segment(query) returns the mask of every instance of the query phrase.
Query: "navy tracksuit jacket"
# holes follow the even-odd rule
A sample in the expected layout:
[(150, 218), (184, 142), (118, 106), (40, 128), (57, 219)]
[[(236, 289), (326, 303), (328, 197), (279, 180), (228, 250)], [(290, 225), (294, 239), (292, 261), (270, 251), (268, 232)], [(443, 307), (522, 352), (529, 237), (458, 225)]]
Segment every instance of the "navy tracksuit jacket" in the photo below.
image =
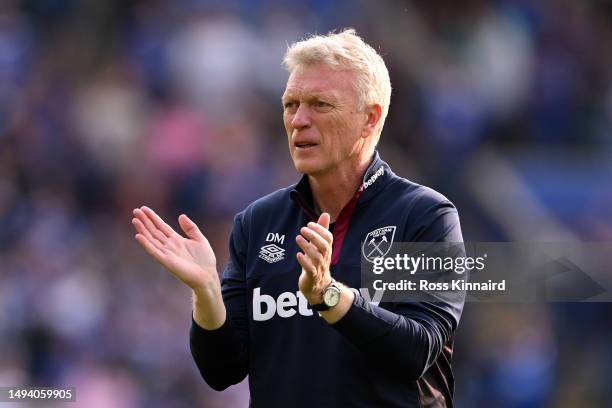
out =
[[(256, 201), (236, 216), (230, 239), (230, 258), (222, 279), (222, 292), (228, 317), (222, 327), (212, 331), (204, 330), (192, 320), (190, 343), (192, 355), (205, 381), (217, 391), (242, 381), (248, 373), (252, 407), (451, 407), (454, 383), (451, 365), (454, 332), (460, 319), (463, 303), (370, 303), (367, 292), (357, 296), (347, 314), (337, 323), (330, 325), (312, 311), (297, 288), (301, 268), (294, 255), (300, 250), (295, 241), (301, 227), (316, 219), (307, 175), (298, 184), (275, 192)], [(360, 288), (360, 265), (363, 241), (368, 233), (382, 227), (395, 226), (394, 242), (463, 242), (456, 208), (444, 196), (431, 189), (397, 177), (375, 152), (373, 160), (363, 177), (363, 184), (332, 226), (334, 237), (331, 276), (352, 288)]]

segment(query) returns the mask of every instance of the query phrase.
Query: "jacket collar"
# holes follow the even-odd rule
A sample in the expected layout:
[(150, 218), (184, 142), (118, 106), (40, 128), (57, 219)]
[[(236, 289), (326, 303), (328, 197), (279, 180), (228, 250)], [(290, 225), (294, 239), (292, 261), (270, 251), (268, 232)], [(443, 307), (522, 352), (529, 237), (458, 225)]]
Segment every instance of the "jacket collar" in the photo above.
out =
[(364, 173), (362, 179), (362, 183), (359, 189), (361, 191), (360, 204), (376, 196), (392, 179), (394, 175), (389, 166), (389, 165), (380, 158), (378, 151), (375, 151), (371, 164)]
[[(362, 182), (356, 193), (358, 200), (358, 204), (369, 200), (377, 195), (392, 178), (393, 174), (388, 164), (380, 158), (378, 151), (375, 151), (371, 162), (362, 177)], [(290, 192), (291, 199), (299, 205), (312, 220), (317, 221), (319, 214), (314, 207), (314, 201), (306, 173)]]

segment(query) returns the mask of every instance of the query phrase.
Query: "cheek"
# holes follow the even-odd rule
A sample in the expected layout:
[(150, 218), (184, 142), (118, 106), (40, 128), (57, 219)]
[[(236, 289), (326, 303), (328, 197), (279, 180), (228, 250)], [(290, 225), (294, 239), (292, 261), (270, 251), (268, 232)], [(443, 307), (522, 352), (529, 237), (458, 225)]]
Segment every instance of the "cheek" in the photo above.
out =
[(325, 118), (325, 122), (323, 125), (330, 135), (334, 135), (333, 139), (337, 140), (337, 136), (343, 134), (347, 129), (347, 124), (345, 119), (343, 115), (337, 114), (333, 114)]
[(287, 139), (289, 143), (289, 147), (292, 148), (293, 146), (291, 142), (291, 137), (294, 129), (291, 125), (292, 118), (284, 115), (283, 120), (284, 126), (286, 133)]
[(332, 134), (331, 142), (341, 149), (346, 149), (351, 148), (353, 144), (359, 137), (356, 125), (349, 115), (337, 115), (330, 124), (330, 134)]

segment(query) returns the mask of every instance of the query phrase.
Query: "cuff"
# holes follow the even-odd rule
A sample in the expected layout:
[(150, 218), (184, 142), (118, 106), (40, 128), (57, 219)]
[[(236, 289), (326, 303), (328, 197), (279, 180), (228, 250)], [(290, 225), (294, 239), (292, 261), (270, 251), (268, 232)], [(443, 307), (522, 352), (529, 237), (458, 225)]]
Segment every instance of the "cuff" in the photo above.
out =
[(193, 317), (193, 312), (192, 310), (191, 320), (192, 324), (191, 325), (190, 336), (192, 343), (202, 344), (204, 343), (208, 346), (214, 347), (216, 345), (227, 344), (234, 336), (233, 328), (228, 318), (225, 321), (218, 329), (212, 330), (208, 330), (203, 328), (197, 324)]
[(361, 296), (356, 293), (353, 303), (344, 317), (337, 322), (331, 325), (335, 329), (341, 334), (355, 344), (367, 344), (385, 335), (396, 323), (399, 316), (389, 311), (378, 306), (372, 305)]

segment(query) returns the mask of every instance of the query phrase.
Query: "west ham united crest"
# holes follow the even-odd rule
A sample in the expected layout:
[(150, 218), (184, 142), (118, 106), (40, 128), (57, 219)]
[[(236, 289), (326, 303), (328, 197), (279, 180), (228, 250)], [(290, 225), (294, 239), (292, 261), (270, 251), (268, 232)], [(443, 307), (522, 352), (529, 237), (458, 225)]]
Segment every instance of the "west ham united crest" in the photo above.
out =
[(362, 245), (362, 252), (365, 259), (370, 262), (374, 262), (374, 258), (382, 257), (386, 255), (389, 251), (393, 242), (396, 229), (396, 226), (385, 226), (372, 231), (367, 234)]

